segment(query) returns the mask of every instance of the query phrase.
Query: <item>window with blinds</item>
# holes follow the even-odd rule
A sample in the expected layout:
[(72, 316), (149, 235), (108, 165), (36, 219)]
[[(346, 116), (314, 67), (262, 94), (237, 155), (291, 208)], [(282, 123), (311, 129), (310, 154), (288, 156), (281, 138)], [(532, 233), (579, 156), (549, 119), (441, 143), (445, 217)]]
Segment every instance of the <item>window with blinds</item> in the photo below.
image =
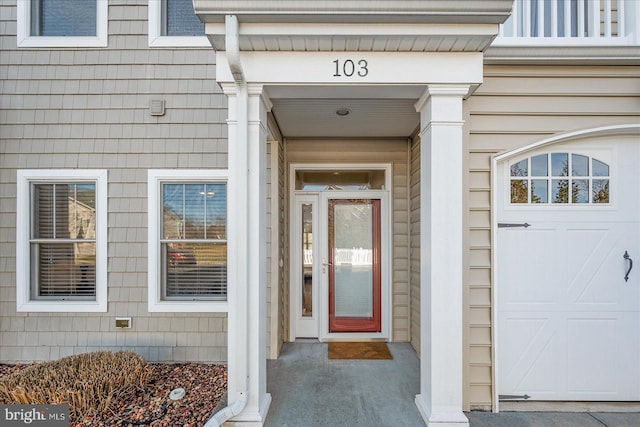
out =
[(75, 182), (73, 183), (32, 183), (31, 188), (32, 210), (30, 244), (31, 264), (31, 300), (95, 300), (96, 290), (96, 182)]
[(164, 0), (162, 3), (162, 36), (202, 36), (205, 34), (204, 25), (199, 19), (195, 13), (193, 6), (192, 0)]
[(31, 1), (31, 36), (96, 36), (97, 32), (97, 0), (21, 0), (24, 1)]
[(162, 226), (160, 243), (161, 249), (162, 300), (225, 300), (227, 293), (227, 240), (226, 232), (227, 210), (226, 183), (161, 183)]

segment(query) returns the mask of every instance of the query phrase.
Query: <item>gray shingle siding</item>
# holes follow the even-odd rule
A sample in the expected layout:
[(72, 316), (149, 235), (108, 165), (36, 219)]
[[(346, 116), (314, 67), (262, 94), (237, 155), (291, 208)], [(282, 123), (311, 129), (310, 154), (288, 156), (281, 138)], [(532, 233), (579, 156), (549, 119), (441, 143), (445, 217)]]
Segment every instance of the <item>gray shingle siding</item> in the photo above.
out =
[[(83, 49), (16, 49), (16, 2), (3, 0), (0, 7), (0, 361), (46, 360), (86, 351), (116, 349), (135, 350), (150, 360), (226, 362), (227, 314), (185, 313), (148, 313), (147, 305), (147, 170), (169, 168), (198, 169), (227, 167), (226, 98), (215, 82), (215, 52), (211, 49), (149, 49), (147, 34), (147, 0), (109, 1), (109, 48)], [(15, 245), (16, 237), (16, 169), (61, 169), (65, 168), (108, 169), (108, 313), (94, 314), (16, 313)], [(166, 100), (166, 115), (157, 117), (149, 115), (149, 102), (153, 97)], [(122, 331), (115, 328), (115, 316), (132, 316), (134, 328)]]

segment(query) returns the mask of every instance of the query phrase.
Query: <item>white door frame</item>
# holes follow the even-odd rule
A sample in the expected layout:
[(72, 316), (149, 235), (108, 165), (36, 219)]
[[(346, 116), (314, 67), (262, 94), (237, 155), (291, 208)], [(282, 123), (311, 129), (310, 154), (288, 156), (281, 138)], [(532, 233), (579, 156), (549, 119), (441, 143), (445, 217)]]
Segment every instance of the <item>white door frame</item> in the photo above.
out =
[[(524, 153), (549, 145), (578, 140), (584, 138), (621, 134), (637, 134), (640, 130), (640, 124), (630, 124), (626, 125), (616, 125), (580, 130), (556, 135), (528, 145), (500, 153), (492, 157), (492, 194), (491, 207), (492, 217), (491, 221), (492, 227), (492, 241), (494, 246), (491, 259), (492, 269), (493, 290), (492, 319), (497, 319), (498, 313), (497, 300), (501, 285), (498, 280), (496, 272), (499, 267), (499, 261), (497, 256), (498, 234), (498, 223), (499, 199), (498, 192), (503, 190), (497, 187), (500, 180), (498, 173), (500, 163)], [(497, 322), (492, 323), (492, 359), (493, 363), (492, 378), (493, 388), (492, 411), (498, 413), (500, 408), (499, 399), (498, 369), (500, 362), (497, 357), (500, 342)]]
[[(313, 298), (314, 312), (313, 318), (318, 322), (318, 341), (325, 341), (345, 339), (384, 339), (390, 341), (392, 322), (391, 310), (392, 298), (391, 275), (393, 254), (391, 244), (392, 192), (392, 164), (372, 164), (368, 163), (356, 164), (322, 164), (296, 163), (290, 165), (289, 185), (290, 189), (290, 272), (290, 308), (289, 312), (290, 324), (289, 340), (294, 342), (297, 337), (296, 324), (299, 314), (300, 291), (296, 281), (300, 278), (301, 255), (299, 244), (301, 237), (299, 230), (301, 225), (299, 208), (303, 202), (312, 203), (316, 199), (313, 220), (318, 237), (327, 235), (326, 224), (326, 215), (319, 211), (325, 207), (328, 198), (379, 198), (381, 202), (381, 256), (382, 260), (381, 273), (381, 288), (382, 330), (378, 333), (329, 333), (328, 328), (328, 275), (321, 272), (322, 258), (327, 258), (326, 239), (314, 238), (314, 252), (313, 277), (315, 278)], [(385, 170), (385, 186), (384, 190), (332, 191), (320, 192), (295, 190), (295, 175), (297, 170)]]

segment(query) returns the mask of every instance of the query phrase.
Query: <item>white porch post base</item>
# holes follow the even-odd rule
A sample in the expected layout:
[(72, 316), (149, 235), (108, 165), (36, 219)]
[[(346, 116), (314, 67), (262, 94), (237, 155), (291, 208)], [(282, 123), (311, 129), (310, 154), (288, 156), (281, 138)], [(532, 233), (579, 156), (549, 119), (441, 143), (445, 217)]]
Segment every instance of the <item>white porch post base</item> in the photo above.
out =
[(235, 417), (230, 421), (225, 422), (223, 427), (262, 427), (264, 424), (272, 401), (271, 394), (265, 393), (261, 401), (259, 411), (244, 411), (239, 415)]
[(468, 420), (461, 411), (445, 412), (431, 413), (421, 393), (420, 395), (416, 395), (415, 402), (422, 417), (428, 427), (466, 427), (470, 425)]
[(468, 421), (462, 410), (463, 380), (463, 325), (462, 321), (463, 295), (463, 158), (463, 96), (468, 95), (469, 85), (455, 85), (430, 85), (416, 107), (421, 116), (420, 131), (421, 144), (420, 177), (421, 186), (420, 237), (421, 252), (420, 272), (420, 324), (421, 344), (420, 367), (420, 392), (415, 401), (427, 426), (468, 426)]

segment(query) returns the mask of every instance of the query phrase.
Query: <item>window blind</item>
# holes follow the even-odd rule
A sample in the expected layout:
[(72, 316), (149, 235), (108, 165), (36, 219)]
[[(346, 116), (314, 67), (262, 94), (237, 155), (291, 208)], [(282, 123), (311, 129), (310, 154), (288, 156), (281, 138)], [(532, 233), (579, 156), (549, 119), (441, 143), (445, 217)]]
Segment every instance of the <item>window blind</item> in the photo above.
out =
[(96, 22), (97, 18), (97, 0), (31, 0), (31, 35), (36, 36), (96, 36), (97, 32)]
[(162, 183), (162, 221), (161, 242), (163, 290), (163, 299), (225, 299), (227, 294), (226, 183)]
[(33, 184), (33, 206), (31, 247), (32, 271), (31, 277), (32, 299), (85, 299), (96, 296), (96, 243), (95, 238), (96, 224), (95, 183), (57, 183), (55, 184)]

